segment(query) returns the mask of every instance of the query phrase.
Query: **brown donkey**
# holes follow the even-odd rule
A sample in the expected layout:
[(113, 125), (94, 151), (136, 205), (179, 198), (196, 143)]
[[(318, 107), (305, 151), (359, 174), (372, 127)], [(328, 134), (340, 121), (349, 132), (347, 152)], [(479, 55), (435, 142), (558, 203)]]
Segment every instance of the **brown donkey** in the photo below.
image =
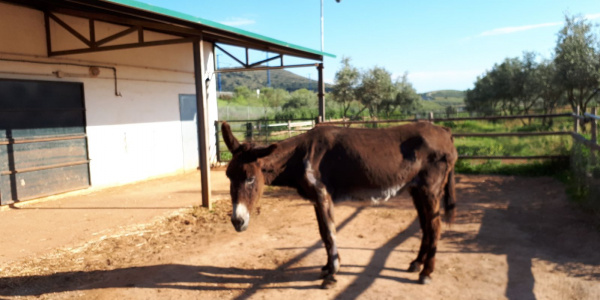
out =
[(340, 261), (335, 237), (336, 228), (333, 218), (333, 201), (345, 199), (369, 199), (374, 201), (387, 200), (405, 189), (409, 190), (416, 208), (423, 233), (419, 253), (408, 269), (411, 273), (420, 271), (419, 282), (424, 284), (432, 281), (430, 276), (434, 269), (436, 250), (441, 228), (440, 201), (444, 199), (446, 215), (451, 222), (454, 212), (455, 199), (453, 170), (457, 155), (450, 130), (424, 122), (419, 122), (401, 126), (383, 129), (359, 129), (324, 126), (319, 126), (305, 133), (266, 147), (256, 147), (247, 143), (239, 144), (227, 123), (222, 123), (222, 132), (225, 143), (233, 155), (226, 172), (229, 179), (233, 209), (231, 220), (237, 232), (246, 231), (250, 218), (250, 213), (262, 195), (263, 185), (285, 186), (295, 188), (299, 194), (314, 204), (320, 234), (327, 251), (327, 264), (322, 268), (323, 288), (329, 288), (336, 284), (334, 275), (339, 271)]

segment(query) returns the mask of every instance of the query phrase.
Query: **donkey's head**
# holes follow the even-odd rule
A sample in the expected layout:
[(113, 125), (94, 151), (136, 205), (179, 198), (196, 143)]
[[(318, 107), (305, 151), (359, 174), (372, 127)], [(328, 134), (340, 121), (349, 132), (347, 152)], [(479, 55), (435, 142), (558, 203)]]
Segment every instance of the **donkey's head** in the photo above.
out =
[(250, 219), (250, 213), (262, 195), (264, 184), (264, 177), (261, 170), (263, 163), (262, 158), (271, 154), (278, 146), (274, 144), (268, 147), (255, 147), (246, 143), (240, 144), (233, 134), (228, 124), (224, 122), (222, 125), (222, 133), (225, 143), (233, 156), (226, 170), (226, 174), (230, 181), (230, 191), (232, 202), (233, 210), (231, 218), (232, 223), (238, 232), (246, 230)]

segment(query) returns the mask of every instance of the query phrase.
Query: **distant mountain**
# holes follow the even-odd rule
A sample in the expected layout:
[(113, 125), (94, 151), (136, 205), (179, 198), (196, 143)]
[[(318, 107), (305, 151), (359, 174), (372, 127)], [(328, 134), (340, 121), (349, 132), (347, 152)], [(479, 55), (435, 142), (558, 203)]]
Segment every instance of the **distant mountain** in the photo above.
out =
[[(233, 73), (221, 73), (221, 91), (226, 92), (233, 92), (235, 87), (240, 86), (246, 86), (251, 90), (263, 88), (268, 86), (268, 82), (267, 71), (262, 70), (260, 71), (232, 72)], [(279, 70), (270, 70), (270, 87), (275, 88), (284, 89), (291, 92), (300, 89), (305, 88), (310, 90), (317, 91), (318, 85), (318, 81), (301, 76), (286, 70)], [(328, 92), (331, 88), (331, 84), (326, 84), (325, 88)]]
[(438, 90), (420, 94), (423, 100), (435, 100), (460, 99), (464, 99), (465, 97), (465, 91), (453, 90)]

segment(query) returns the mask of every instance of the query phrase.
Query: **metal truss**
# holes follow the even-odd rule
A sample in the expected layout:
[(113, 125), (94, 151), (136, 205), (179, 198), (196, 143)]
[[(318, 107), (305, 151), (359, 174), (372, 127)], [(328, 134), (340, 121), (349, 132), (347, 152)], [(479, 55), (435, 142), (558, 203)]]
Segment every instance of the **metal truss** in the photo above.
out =
[[(142, 21), (138, 21), (94, 13), (70, 12), (64, 9), (59, 11), (60, 13), (81, 18), (87, 18), (89, 23), (88, 32), (89, 39), (75, 29), (53, 12), (47, 11), (44, 12), (46, 32), (47, 50), (48, 56), (55, 56), (88, 53), (103, 51), (126, 49), (153, 46), (186, 43), (190, 43), (199, 38), (190, 32), (186, 34), (184, 29), (177, 29), (182, 34), (169, 39), (146, 41), (144, 39), (144, 31), (151, 31), (170, 34), (171, 35), (175, 34), (173, 28)], [(52, 49), (53, 36), (50, 29), (51, 22), (57, 24), (83, 43), (86, 47), (73, 49), (56, 51)], [(97, 39), (95, 28), (97, 21), (116, 24), (127, 27), (126, 29), (101, 39)], [(112, 45), (106, 45), (109, 43), (132, 34), (137, 34), (137, 41)]]
[[(237, 57), (221, 47), (217, 44), (215, 44), (215, 48), (219, 49), (221, 51), (226, 55), (234, 60), (242, 66), (238, 68), (228, 68), (218, 69), (214, 71), (218, 73), (236, 72), (258, 70), (264, 70), (279, 69), (301, 67), (318, 67), (320, 63), (299, 64), (291, 65), (284, 65), (284, 58), (283, 54), (279, 54), (276, 56), (272, 57), (252, 63), (250, 62), (249, 53), (250, 48), (244, 46), (245, 52), (245, 56), (243, 60)], [(279, 65), (273, 66), (263, 66), (263, 64), (274, 60), (279, 60)]]

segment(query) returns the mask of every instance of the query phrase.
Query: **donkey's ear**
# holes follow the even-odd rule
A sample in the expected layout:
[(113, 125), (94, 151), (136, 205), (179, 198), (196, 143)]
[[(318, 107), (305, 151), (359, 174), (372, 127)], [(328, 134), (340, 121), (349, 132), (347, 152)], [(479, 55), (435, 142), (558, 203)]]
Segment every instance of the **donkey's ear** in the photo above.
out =
[(228, 148), (231, 153), (233, 153), (237, 152), (240, 148), (240, 144), (233, 134), (229, 125), (225, 122), (223, 122), (221, 128), (222, 134), (224, 141)]
[(270, 146), (263, 148), (253, 149), (252, 152), (257, 158), (260, 158), (265, 157), (271, 154), (277, 149), (278, 145), (276, 144), (271, 144)]

